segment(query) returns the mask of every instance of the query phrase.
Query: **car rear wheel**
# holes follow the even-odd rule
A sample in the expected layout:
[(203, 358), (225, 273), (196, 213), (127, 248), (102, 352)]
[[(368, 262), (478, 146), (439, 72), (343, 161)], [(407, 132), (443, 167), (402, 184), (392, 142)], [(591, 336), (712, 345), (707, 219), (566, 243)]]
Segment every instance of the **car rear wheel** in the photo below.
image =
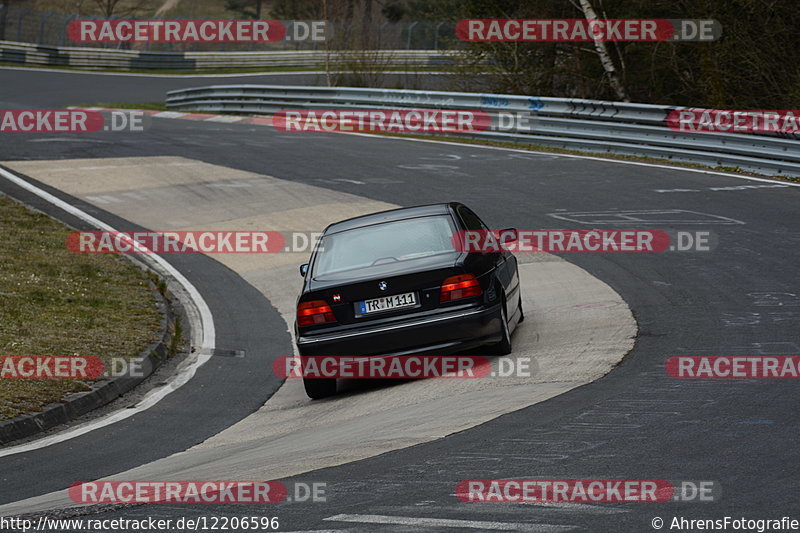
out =
[(336, 379), (328, 378), (317, 379), (303, 378), (304, 387), (307, 395), (313, 399), (321, 399), (336, 394)]
[(493, 351), (498, 355), (509, 355), (512, 351), (512, 345), (510, 329), (508, 323), (508, 319), (506, 301), (504, 296), (502, 304), (500, 317), (501, 325), (501, 331), (502, 337), (501, 341), (493, 346)]

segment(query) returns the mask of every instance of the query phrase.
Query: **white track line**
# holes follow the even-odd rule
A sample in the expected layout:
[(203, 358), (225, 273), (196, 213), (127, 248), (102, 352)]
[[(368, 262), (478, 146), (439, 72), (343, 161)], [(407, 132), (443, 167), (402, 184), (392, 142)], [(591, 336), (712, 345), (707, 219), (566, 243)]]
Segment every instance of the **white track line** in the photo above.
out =
[(463, 528), (499, 531), (555, 532), (573, 530), (576, 526), (548, 524), (519, 523), (491, 521), (482, 521), (455, 519), (446, 519), (377, 515), (345, 514), (341, 514), (326, 518), (322, 520), (362, 523), (404, 525), (419, 528)]
[(325, 529), (323, 530), (301, 530), (285, 532), (283, 533), (347, 533), (352, 530), (346, 529)]
[[(156, 404), (162, 399), (188, 382), (194, 375), (199, 367), (209, 360), (215, 347), (215, 327), (210, 309), (198, 290), (179, 271), (160, 256), (153, 254), (146, 254), (146, 260), (156, 264), (160, 270), (172, 276), (187, 294), (199, 315), (199, 325), (197, 318), (188, 312), (193, 336), (198, 335), (199, 350), (180, 365), (178, 373), (169, 378), (166, 385), (152, 390), (143, 397), (135, 407), (118, 410), (100, 418), (55, 435), (25, 444), (0, 449), (0, 457), (22, 453), (63, 442), (138, 414)], [(0, 175), (61, 209), (102, 230), (116, 231), (113, 227), (92, 216), (0, 167)]]

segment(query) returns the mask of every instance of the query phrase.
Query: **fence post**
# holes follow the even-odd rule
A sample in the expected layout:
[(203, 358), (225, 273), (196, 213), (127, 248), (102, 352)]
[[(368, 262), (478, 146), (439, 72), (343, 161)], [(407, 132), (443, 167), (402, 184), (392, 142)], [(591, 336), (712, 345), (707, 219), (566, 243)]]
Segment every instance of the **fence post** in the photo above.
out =
[(413, 31), (413, 28), (419, 23), (415, 21), (410, 24), (408, 28), (407, 45), (407, 50), (410, 50), (411, 43)]
[(69, 25), (72, 21), (76, 19), (76, 15), (72, 15), (65, 18), (63, 23), (61, 35), (60, 40), (60, 46), (66, 46), (67, 29)]
[(0, 40), (5, 40), (5, 36), (6, 20), (7, 15), (8, 7), (6, 3), (0, 3)]
[(384, 28), (391, 23), (387, 21), (387, 22), (382, 23), (379, 28), (379, 36), (380, 42), (378, 48), (380, 49), (384, 49), (384, 44), (386, 36), (386, 32)]
[(48, 19), (53, 16), (53, 12), (48, 12), (40, 15), (39, 36), (37, 40), (38, 44), (44, 44), (45, 34), (45, 26)]
[(18, 17), (17, 24), (17, 41), (22, 42), (23, 21), (29, 12), (30, 14), (30, 9), (25, 9), (20, 12)]
[(442, 22), (441, 22), (436, 25), (434, 33), (434, 44), (433, 49), (439, 51), (438, 44), (439, 30), (442, 25), (446, 23)]

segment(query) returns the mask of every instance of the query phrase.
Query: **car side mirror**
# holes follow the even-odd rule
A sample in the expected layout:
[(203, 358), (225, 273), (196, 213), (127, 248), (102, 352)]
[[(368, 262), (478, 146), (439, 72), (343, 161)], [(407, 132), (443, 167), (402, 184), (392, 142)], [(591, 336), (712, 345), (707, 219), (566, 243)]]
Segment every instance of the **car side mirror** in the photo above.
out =
[(516, 242), (518, 239), (518, 231), (514, 228), (508, 228), (499, 231), (499, 239), (501, 244), (512, 242)]
[(302, 277), (305, 277), (309, 267), (309, 264), (307, 263), (305, 264), (300, 265), (299, 270)]

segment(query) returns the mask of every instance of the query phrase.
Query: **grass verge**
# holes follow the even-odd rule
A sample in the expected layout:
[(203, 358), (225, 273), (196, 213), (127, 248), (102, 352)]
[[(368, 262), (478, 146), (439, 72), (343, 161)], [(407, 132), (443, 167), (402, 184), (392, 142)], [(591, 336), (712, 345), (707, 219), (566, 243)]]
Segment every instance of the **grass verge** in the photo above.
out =
[[(8, 198), (0, 196), (0, 290), (0, 356), (47, 355), (73, 355), (136, 358), (144, 347), (158, 339), (161, 319), (148, 275), (122, 257), (103, 254), (76, 254), (67, 250), (65, 243), (70, 230), (45, 215), (31, 211)], [(0, 379), (0, 421), (38, 410), (50, 403), (59, 401), (70, 393), (90, 390), (91, 380), (25, 379)]]

